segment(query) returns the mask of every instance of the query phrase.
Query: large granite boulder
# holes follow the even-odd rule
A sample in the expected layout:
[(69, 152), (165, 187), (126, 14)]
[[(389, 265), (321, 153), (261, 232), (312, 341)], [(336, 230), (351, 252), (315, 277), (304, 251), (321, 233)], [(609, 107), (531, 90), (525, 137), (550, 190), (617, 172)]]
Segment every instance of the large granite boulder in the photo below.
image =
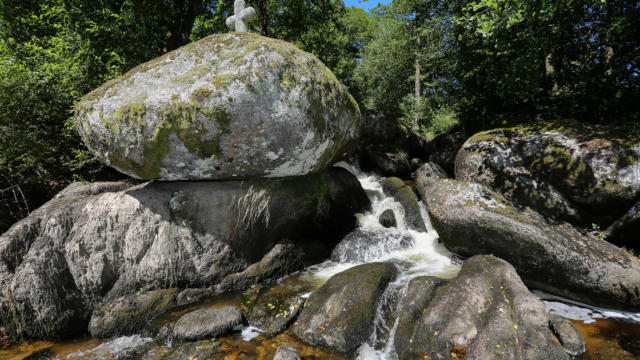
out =
[(590, 234), (582, 232), (567, 223), (552, 222), (528, 208), (519, 208), (503, 196), (478, 183), (467, 183), (449, 179), (441, 179), (428, 182), (426, 187), (418, 187), (427, 206), (433, 225), (445, 246), (452, 251), (465, 256), (480, 254), (493, 254), (507, 261), (515, 267), (518, 273), (529, 286), (589, 304), (634, 311), (640, 311), (640, 261), (623, 250)]
[(411, 280), (401, 304), (398, 325), (395, 335), (395, 346), (399, 359), (529, 359), (550, 360), (571, 359), (561, 346), (555, 342), (550, 332), (548, 317), (544, 303), (527, 289), (512, 266), (506, 262), (493, 256), (479, 255), (466, 260), (457, 278), (446, 280), (424, 276)]
[(304, 308), (292, 328), (293, 333), (302, 340), (310, 345), (326, 347), (341, 353), (349, 353), (366, 341), (372, 331), (377, 307), (381, 296), (389, 283), (395, 278), (397, 268), (391, 263), (370, 263), (351, 268), (332, 277), (321, 287), (314, 292), (306, 302)]
[(392, 198), (401, 204), (404, 210), (404, 220), (408, 229), (417, 231), (426, 232), (426, 226), (422, 218), (422, 215), (416, 197), (412, 188), (404, 183), (400, 178), (395, 177), (391, 177), (384, 180), (382, 184), (384, 193)]
[(242, 312), (239, 308), (232, 306), (222, 306), (220, 307), (199, 309), (185, 314), (178, 319), (172, 329), (174, 339), (188, 341), (194, 341), (213, 338), (231, 331), (237, 326), (243, 324), (243, 316)]
[(540, 213), (577, 224), (599, 223), (603, 228), (625, 213), (640, 196), (640, 132), (608, 127), (587, 126), (571, 122), (551, 122), (530, 124), (481, 132), (468, 139), (457, 155), (455, 170), (457, 180), (478, 182), (488, 186), (517, 202), (535, 209)]
[(283, 275), (276, 259), (262, 259), (284, 237), (303, 249), (309, 244), (314, 245), (307, 251), (316, 261), (328, 257), (336, 243), (356, 226), (354, 214), (369, 207), (369, 201), (356, 178), (343, 168), (331, 168), (325, 173), (282, 180), (165, 183), (161, 182), (137, 184), (126, 183), (73, 184), (27, 218), (17, 223), (0, 237), (0, 318), (9, 334), (42, 337), (65, 335), (65, 331), (83, 331), (93, 307), (132, 293), (174, 287), (204, 288), (218, 284), (227, 276), (241, 272), (252, 264), (261, 261), (257, 274), (263, 281), (270, 276)]
[(297, 176), (324, 169), (353, 146), (362, 122), (358, 106), (347, 90), (320, 60), (289, 43), (248, 33), (230, 33), (211, 36), (185, 46), (135, 68), (123, 76), (107, 83), (82, 98), (75, 110), (76, 125), (85, 143), (101, 161), (130, 176), (142, 179), (183, 180), (238, 179)]

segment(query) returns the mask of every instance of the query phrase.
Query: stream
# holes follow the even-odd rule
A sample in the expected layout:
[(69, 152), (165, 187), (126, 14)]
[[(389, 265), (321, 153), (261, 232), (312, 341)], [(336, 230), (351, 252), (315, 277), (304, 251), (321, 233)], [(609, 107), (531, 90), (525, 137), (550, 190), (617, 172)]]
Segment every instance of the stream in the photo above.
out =
[[(420, 202), (422, 215), (428, 229), (426, 233), (406, 229), (403, 207), (392, 198), (385, 196), (382, 190), (382, 176), (354, 171), (372, 203), (372, 211), (364, 214), (357, 214), (360, 229), (365, 236), (358, 238), (347, 246), (338, 246), (332, 258), (337, 261), (329, 260), (286, 277), (267, 287), (269, 293), (285, 292), (298, 294), (307, 297), (330, 277), (353, 266), (370, 262), (387, 261), (392, 262), (400, 269), (397, 279), (388, 286), (377, 310), (374, 330), (366, 343), (359, 348), (354, 357), (358, 360), (397, 360), (393, 340), (397, 324), (398, 305), (406, 292), (409, 281), (415, 277), (427, 275), (450, 279), (457, 275), (462, 263), (438, 241), (438, 234), (432, 229), (425, 206)], [(598, 360), (603, 359), (640, 359), (640, 314), (626, 313), (591, 307), (541, 292), (533, 292), (544, 301), (548, 310), (570, 319), (584, 336), (587, 343), (587, 352), (581, 359)], [(45, 341), (25, 342), (0, 350), (0, 360), (17, 359), (55, 359), (64, 360), (87, 359), (105, 360), (112, 359), (159, 359), (171, 352), (172, 348), (155, 342), (149, 334), (139, 334), (105, 341), (86, 338), (63, 342), (49, 342)], [(299, 349), (302, 355), (315, 359), (346, 359), (340, 355), (302, 344), (287, 332), (272, 338), (268, 338), (252, 327), (243, 327), (233, 334), (216, 338), (219, 347), (217, 359), (272, 359), (278, 346), (289, 345)], [(163, 324), (176, 321), (180, 316), (195, 309), (228, 305), (241, 305), (243, 293), (232, 293), (208, 299), (196, 304), (176, 309), (157, 318), (150, 324), (150, 328), (159, 329)], [(387, 208), (392, 210), (398, 223), (396, 228), (386, 229), (379, 224), (378, 218)]]

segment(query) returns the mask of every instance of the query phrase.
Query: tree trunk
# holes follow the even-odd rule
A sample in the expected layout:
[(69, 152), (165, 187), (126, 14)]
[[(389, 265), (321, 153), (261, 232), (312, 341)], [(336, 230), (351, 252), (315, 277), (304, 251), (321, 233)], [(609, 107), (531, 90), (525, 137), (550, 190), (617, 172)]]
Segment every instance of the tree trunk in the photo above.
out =
[(267, 0), (258, 0), (257, 5), (256, 5), (258, 9), (257, 10), (260, 18), (261, 34), (266, 37), (270, 36), (269, 27), (269, 15), (267, 5)]
[(558, 92), (558, 84), (556, 79), (555, 78), (555, 68), (553, 64), (553, 58), (551, 53), (549, 53), (545, 58), (545, 65), (546, 77), (553, 81), (552, 90), (552, 94), (554, 94)]
[(188, 43), (193, 26), (196, 17), (202, 13), (203, 9), (203, 0), (173, 0), (168, 18), (168, 32), (164, 52), (168, 52)]
[(420, 113), (421, 89), (421, 80), (420, 82), (421, 71), (419, 59), (420, 41), (420, 36), (419, 29), (417, 26), (416, 31), (416, 44), (415, 67), (415, 76), (414, 91), (415, 103), (413, 125), (414, 129), (417, 129), (420, 117)]

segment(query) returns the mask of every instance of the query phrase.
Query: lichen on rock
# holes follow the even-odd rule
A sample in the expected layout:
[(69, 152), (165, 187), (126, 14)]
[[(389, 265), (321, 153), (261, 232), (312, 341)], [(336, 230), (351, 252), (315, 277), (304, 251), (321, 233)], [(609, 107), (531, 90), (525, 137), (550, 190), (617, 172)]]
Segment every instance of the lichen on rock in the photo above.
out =
[(296, 176), (323, 170), (353, 146), (361, 125), (359, 106), (332, 72), (314, 56), (285, 42), (245, 32), (211, 36), (183, 47), (135, 68), (123, 76), (108, 82), (81, 99), (75, 110), (76, 125), (85, 143), (103, 162), (132, 177), (146, 179), (177, 180), (244, 179), (262, 177), (281, 177)]

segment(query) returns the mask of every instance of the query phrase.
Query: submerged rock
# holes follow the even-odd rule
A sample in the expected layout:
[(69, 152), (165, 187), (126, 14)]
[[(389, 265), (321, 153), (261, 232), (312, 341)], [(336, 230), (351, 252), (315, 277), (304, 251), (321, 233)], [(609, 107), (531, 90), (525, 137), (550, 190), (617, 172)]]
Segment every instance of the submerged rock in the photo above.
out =
[(341, 263), (361, 263), (374, 261), (393, 251), (409, 248), (415, 243), (412, 237), (404, 233), (382, 229), (376, 229), (360, 227), (347, 235), (334, 249), (331, 255), (331, 260)]
[(194, 341), (213, 338), (231, 331), (235, 327), (242, 324), (243, 320), (243, 315), (240, 309), (233, 306), (224, 306), (213, 308), (204, 308), (187, 313), (178, 319), (172, 329), (173, 338), (177, 340)]
[(503, 196), (490, 190), (486, 186), (445, 179), (441, 179), (419, 189), (428, 208), (432, 223), (446, 247), (455, 252), (465, 256), (480, 254), (493, 254), (507, 261), (515, 267), (518, 273), (529, 286), (540, 289), (578, 301), (599, 306), (608, 306), (624, 310), (640, 311), (640, 261), (614, 245), (578, 230), (567, 223), (553, 223), (528, 208), (518, 208)]
[(298, 315), (304, 304), (304, 300), (295, 294), (274, 292), (260, 295), (252, 308), (251, 314), (248, 317), (249, 324), (260, 330), (268, 336), (274, 336), (285, 330), (288, 326)]
[(187, 359), (191, 360), (202, 359), (209, 359), (216, 355), (221, 344), (213, 339), (208, 340), (202, 340), (202, 341), (186, 343), (179, 346), (162, 357), (163, 360), (183, 360)]
[(570, 359), (551, 336), (545, 305), (526, 288), (511, 265), (493, 256), (475, 256), (466, 260), (458, 277), (452, 280), (445, 280), (432, 277), (419, 277), (411, 280), (400, 308), (400, 317), (395, 337), (395, 347), (400, 359), (449, 359), (453, 358), (480, 359), (542, 359), (551, 360)]
[(107, 83), (82, 98), (76, 107), (75, 116), (77, 128), (86, 144), (101, 161), (130, 176), (141, 179), (182, 180), (242, 179), (297, 176), (323, 170), (354, 145), (362, 122), (357, 104), (333, 73), (314, 56), (286, 42), (248, 33), (231, 33), (210, 36), (180, 48), (135, 68), (123, 76)]
[(381, 214), (379, 218), (379, 222), (383, 227), (388, 228), (393, 228), (397, 226), (397, 224), (395, 216), (392, 209), (387, 209)]
[[(369, 207), (369, 202), (357, 179), (345, 169), (331, 168), (326, 173), (283, 180), (208, 182), (152, 183), (134, 185), (127, 183), (73, 184), (27, 218), (16, 224), (0, 237), (0, 315), (0, 320), (10, 336), (63, 337), (67, 332), (84, 331), (93, 307), (142, 289), (151, 290), (179, 286), (183, 288), (205, 288), (219, 283), (228, 275), (241, 272), (259, 260), (284, 238), (289, 238), (302, 248), (312, 245), (307, 252), (316, 261), (328, 257), (335, 244), (357, 224), (353, 214)], [(272, 269), (263, 273), (263, 279), (283, 274)]]
[(122, 297), (111, 302), (109, 304), (98, 309), (93, 312), (89, 325), (89, 331), (94, 338), (101, 339), (135, 334), (140, 332), (155, 317), (177, 306), (177, 289), (170, 289), (145, 292), (138, 294)]
[(300, 360), (301, 356), (300, 352), (296, 349), (290, 346), (280, 346), (276, 351), (275, 356), (274, 354), (273, 360)]
[(412, 188), (404, 183), (402, 180), (396, 177), (392, 177), (385, 179), (382, 185), (385, 194), (392, 197), (402, 205), (405, 212), (405, 223), (408, 229), (419, 231), (426, 232), (426, 227), (424, 223), (416, 197)]
[(578, 356), (584, 354), (586, 351), (586, 346), (585, 339), (576, 327), (571, 322), (571, 321), (555, 314), (551, 313), (549, 316), (549, 322), (551, 329), (558, 339), (567, 353), (572, 356)]
[(623, 214), (640, 196), (640, 132), (608, 127), (588, 126), (573, 122), (552, 122), (521, 125), (512, 128), (496, 129), (479, 133), (468, 139), (459, 152), (456, 161), (456, 179), (481, 183), (490, 187), (517, 202), (533, 208), (544, 215), (551, 216), (578, 224), (589, 224), (596, 219), (604, 226)]
[(309, 345), (327, 347), (342, 353), (349, 353), (365, 342), (371, 333), (378, 302), (389, 282), (393, 280), (396, 274), (396, 267), (390, 263), (370, 263), (351, 268), (332, 277), (309, 297), (298, 319), (292, 327), (293, 334)]

